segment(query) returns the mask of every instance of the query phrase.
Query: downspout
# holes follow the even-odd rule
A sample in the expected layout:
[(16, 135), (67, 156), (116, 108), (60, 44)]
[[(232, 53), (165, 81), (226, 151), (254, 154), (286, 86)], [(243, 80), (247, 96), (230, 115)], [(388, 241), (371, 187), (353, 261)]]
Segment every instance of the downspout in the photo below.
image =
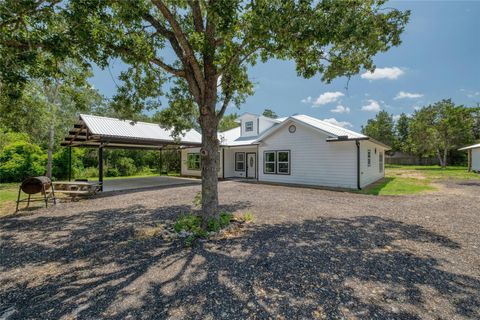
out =
[(360, 177), (361, 176), (360, 169), (360, 142), (359, 140), (355, 140), (357, 152), (357, 189), (360, 190), (361, 190), (361, 186)]

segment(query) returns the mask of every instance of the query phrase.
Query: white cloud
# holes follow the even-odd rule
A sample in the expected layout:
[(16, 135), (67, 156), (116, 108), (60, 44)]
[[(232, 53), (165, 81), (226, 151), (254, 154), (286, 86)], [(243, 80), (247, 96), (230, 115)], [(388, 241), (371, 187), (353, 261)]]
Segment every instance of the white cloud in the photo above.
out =
[(397, 67), (386, 67), (384, 68), (377, 68), (372, 72), (368, 71), (362, 74), (361, 73), (361, 78), (370, 80), (387, 79), (393, 80), (404, 74), (403, 70)]
[(470, 94), (467, 94), (467, 97), (472, 98), (473, 98), (480, 95), (480, 92), (478, 91), (476, 92), (474, 92)]
[(339, 126), (345, 128), (349, 127), (353, 127), (353, 126), (350, 122), (344, 121), (339, 121), (334, 118), (327, 118), (322, 120), (324, 121), (331, 124)]
[(306, 103), (308, 104), (312, 103), (312, 98), (313, 97), (309, 96), (308, 97), (301, 100), (302, 103)]
[(401, 115), (393, 115), (392, 119), (395, 121), (398, 121)]
[(335, 108), (330, 110), (332, 113), (350, 113), (350, 109), (349, 107), (345, 107), (342, 105), (337, 105)]
[(376, 101), (372, 99), (368, 100), (367, 99), (368, 104), (361, 107), (362, 112), (363, 111), (376, 112), (380, 111), (380, 104)]
[(417, 93), (411, 93), (403, 91), (400, 91), (394, 98), (394, 100), (403, 99), (411, 99), (420, 98), (424, 96), (423, 94)]
[(326, 92), (318, 96), (318, 98), (314, 100), (310, 96), (306, 98), (301, 100), (304, 103), (313, 104), (314, 106), (318, 106), (330, 103), (335, 102), (341, 97), (345, 95), (341, 92), (337, 91), (335, 92)]

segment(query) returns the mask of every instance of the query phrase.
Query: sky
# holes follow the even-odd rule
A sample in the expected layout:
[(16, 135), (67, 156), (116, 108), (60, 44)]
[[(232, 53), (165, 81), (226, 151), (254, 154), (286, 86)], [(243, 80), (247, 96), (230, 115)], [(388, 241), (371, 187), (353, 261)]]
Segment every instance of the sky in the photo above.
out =
[[(457, 104), (473, 106), (480, 102), (480, 1), (390, 1), (387, 6), (411, 10), (410, 21), (402, 35), (402, 44), (376, 56), (374, 62), (377, 68), (373, 74), (364, 71), (348, 80), (344, 77), (338, 78), (329, 84), (322, 83), (319, 75), (308, 80), (297, 76), (294, 62), (273, 60), (258, 64), (250, 69), (250, 75), (255, 84), (255, 93), (238, 109), (232, 106), (226, 113), (238, 113), (249, 112), (260, 114), (267, 108), (271, 109), (281, 116), (288, 116), (294, 114), (306, 114), (357, 131), (380, 110), (385, 110), (395, 117), (402, 113), (411, 114), (417, 109), (445, 98), (450, 98)], [(127, 67), (119, 61), (114, 61), (108, 69), (104, 70), (95, 67), (91, 83), (107, 97), (115, 95), (118, 74)]]

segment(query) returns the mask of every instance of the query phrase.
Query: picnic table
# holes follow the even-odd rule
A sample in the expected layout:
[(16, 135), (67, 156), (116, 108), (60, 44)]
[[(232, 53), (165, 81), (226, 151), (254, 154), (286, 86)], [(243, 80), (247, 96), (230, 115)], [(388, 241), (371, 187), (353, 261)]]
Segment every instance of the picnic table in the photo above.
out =
[(57, 181), (53, 182), (55, 193), (62, 193), (71, 196), (73, 199), (78, 196), (89, 196), (94, 195), (100, 190), (101, 184), (100, 182), (78, 181)]

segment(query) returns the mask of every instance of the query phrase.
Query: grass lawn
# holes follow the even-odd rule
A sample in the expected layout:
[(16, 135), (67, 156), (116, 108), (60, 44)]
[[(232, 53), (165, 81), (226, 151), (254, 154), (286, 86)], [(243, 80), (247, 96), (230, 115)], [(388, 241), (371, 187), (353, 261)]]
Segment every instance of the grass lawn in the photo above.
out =
[(386, 165), (385, 174), (385, 179), (361, 191), (361, 193), (377, 195), (397, 195), (412, 194), (437, 190), (431, 183), (442, 181), (451, 180), (480, 180), (480, 175), (472, 172), (468, 172), (466, 167), (460, 166), (450, 166), (443, 170), (440, 166)]

